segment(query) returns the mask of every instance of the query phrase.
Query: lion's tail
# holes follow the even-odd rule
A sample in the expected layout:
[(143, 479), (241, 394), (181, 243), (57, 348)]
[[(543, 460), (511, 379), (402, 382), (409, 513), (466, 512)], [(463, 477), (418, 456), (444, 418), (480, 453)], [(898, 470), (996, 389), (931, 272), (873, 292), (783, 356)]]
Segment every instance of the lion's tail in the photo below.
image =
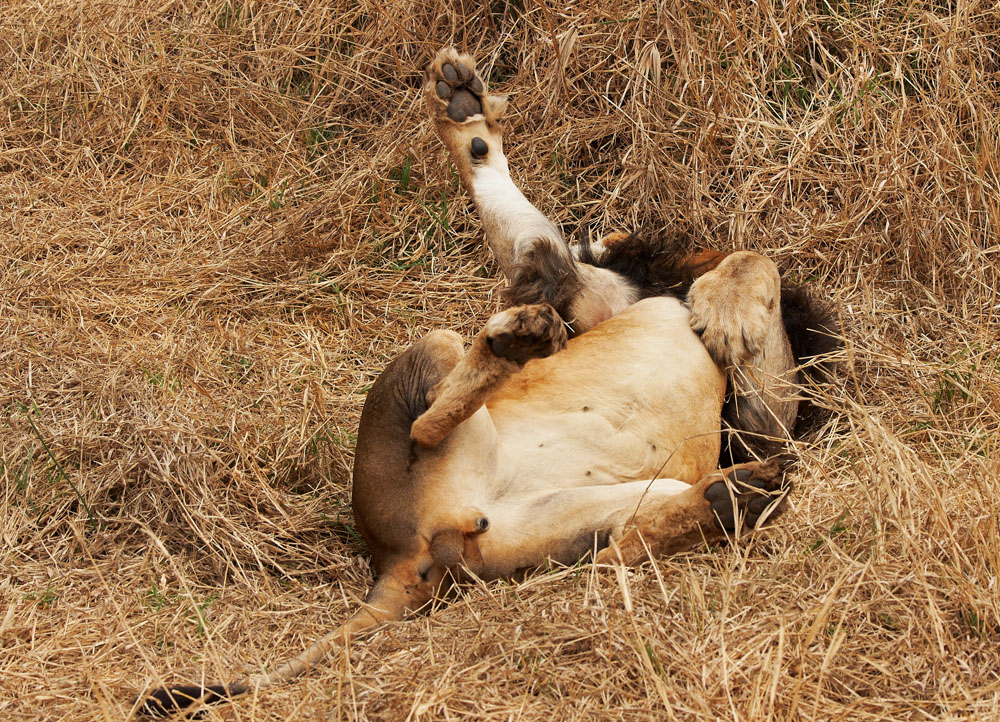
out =
[(408, 596), (405, 588), (390, 575), (383, 575), (376, 582), (367, 596), (365, 606), (333, 631), (323, 637), (294, 658), (290, 659), (271, 672), (253, 676), (245, 680), (226, 684), (200, 685), (170, 685), (156, 689), (144, 698), (138, 710), (140, 715), (160, 717), (193, 707), (226, 701), (252, 690), (266, 687), (290, 680), (302, 675), (354, 636), (388, 621), (397, 621), (403, 618), (408, 608)]

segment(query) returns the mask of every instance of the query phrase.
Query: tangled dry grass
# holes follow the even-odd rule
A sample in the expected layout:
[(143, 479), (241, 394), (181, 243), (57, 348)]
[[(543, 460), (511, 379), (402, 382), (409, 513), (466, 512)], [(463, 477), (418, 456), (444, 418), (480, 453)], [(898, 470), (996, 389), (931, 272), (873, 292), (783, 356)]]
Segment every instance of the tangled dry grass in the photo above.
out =
[(822, 439), (802, 448), (792, 510), (775, 529), (741, 545), (670, 559), (629, 572), (583, 568), (540, 572), (521, 584), (471, 587), (427, 616), (383, 630), (301, 682), (212, 710), (207, 719), (564, 720), (618, 719), (991, 720), (1000, 718), (1000, 87), (1000, 11), (993, 0), (594, 1), (583, 3), (259, 0), (91, 2), (10, 0), (0, 14), (0, 343), (0, 716), (5, 720), (119, 720), (134, 714), (130, 699), (148, 684), (222, 679), (272, 666), (342, 619), (363, 595), (371, 578), (348, 505), (353, 435), (367, 388), (383, 365), (408, 342), (437, 327), (473, 333), (499, 304), (499, 284), (475, 219), (419, 104), (420, 68), (442, 43), (475, 52), (496, 90), (513, 94), (507, 146), (515, 176), (536, 203), (571, 230), (673, 225), (714, 247), (762, 249), (799, 277), (823, 284), (849, 328), (842, 378), (821, 397), (832, 412)]

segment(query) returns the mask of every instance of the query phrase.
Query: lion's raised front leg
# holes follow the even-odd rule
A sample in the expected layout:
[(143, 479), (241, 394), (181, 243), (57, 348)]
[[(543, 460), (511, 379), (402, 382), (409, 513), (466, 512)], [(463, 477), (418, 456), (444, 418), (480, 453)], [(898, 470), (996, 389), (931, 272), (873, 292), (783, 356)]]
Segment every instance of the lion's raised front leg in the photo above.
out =
[(640, 503), (617, 535), (611, 535), (612, 543), (597, 555), (598, 563), (620, 561), (629, 564), (641, 563), (648, 558), (673, 554), (689, 550), (704, 542), (712, 543), (745, 530), (750, 531), (762, 527), (781, 513), (791, 486), (785, 481), (783, 469), (776, 459), (741, 464), (707, 475), (698, 482), (675, 496), (661, 500), (651, 498)]
[(534, 246), (543, 246), (558, 262), (572, 269), (572, 261), (559, 229), (530, 203), (511, 180), (503, 147), (503, 133), (499, 120), (507, 104), (506, 96), (488, 96), (485, 84), (477, 73), (474, 59), (451, 48), (444, 48), (438, 52), (425, 74), (425, 102), (438, 136), (446, 147), (465, 187), (473, 197), (485, 228), (487, 241), (505, 276), (510, 277), (517, 259)]
[(507, 103), (507, 97), (489, 95), (485, 83), (477, 73), (474, 59), (450, 47), (439, 51), (425, 73), (424, 98), (435, 129), (447, 149), (465, 187), (472, 196), (483, 223), (487, 242), (509, 283), (505, 296), (511, 305), (545, 303), (553, 306), (576, 334), (584, 332), (635, 302), (638, 292), (619, 275), (602, 268), (575, 263), (559, 227), (538, 210), (512, 181), (503, 149), (503, 131), (499, 121)]

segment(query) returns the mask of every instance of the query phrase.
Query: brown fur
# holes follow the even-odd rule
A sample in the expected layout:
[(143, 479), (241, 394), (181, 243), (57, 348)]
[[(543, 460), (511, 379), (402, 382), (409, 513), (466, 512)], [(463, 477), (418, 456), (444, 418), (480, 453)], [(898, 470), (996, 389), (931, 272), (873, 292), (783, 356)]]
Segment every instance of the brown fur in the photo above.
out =
[[(516, 305), (492, 317), (466, 353), (457, 333), (432, 331), (389, 364), (371, 388), (363, 410), (355, 458), (353, 504), (358, 527), (371, 550), (378, 577), (362, 609), (335, 631), (274, 671), (235, 684), (193, 689), (206, 697), (240, 693), (300, 675), (352, 635), (420, 609), (451, 578), (468, 572), (485, 579), (510, 577), (550, 560), (570, 565), (591, 551), (599, 561), (640, 562), (647, 554), (674, 553), (739, 532), (747, 519), (762, 521), (778, 509), (785, 492), (780, 470), (762, 463), (717, 472), (721, 416), (728, 371), (749, 424), (771, 434), (788, 428), (797, 401), (790, 397), (793, 360), (780, 316), (780, 281), (774, 264), (753, 253), (710, 253), (650, 256), (629, 236), (613, 238), (609, 254), (642, 275), (636, 261), (645, 254), (651, 268), (676, 277), (687, 293), (690, 311), (676, 298), (650, 295), (624, 272), (574, 261), (558, 229), (532, 206), (510, 180), (498, 120), (507, 99), (489, 96), (471, 58), (446, 47), (430, 64), (424, 96), (436, 129), (480, 211), (488, 242), (510, 283), (509, 301), (532, 301), (535, 305)], [(186, 706), (167, 690), (152, 695), (157, 705)], [(568, 341), (564, 321), (578, 334)], [(730, 488), (745, 478), (744, 490)]]
[(503, 294), (506, 302), (511, 305), (546, 303), (553, 307), (562, 318), (572, 318), (572, 309), (574, 300), (580, 292), (583, 284), (571, 257), (564, 253), (557, 252), (552, 243), (542, 243), (534, 246), (517, 257), (509, 272), (509, 285)]
[(470, 417), (507, 378), (529, 359), (547, 356), (563, 348), (566, 343), (566, 332), (557, 313), (548, 305), (521, 306), (495, 316), (478, 336), (469, 352), (444, 379), (430, 389), (426, 397), (430, 408), (413, 422), (409, 436), (423, 447), (434, 447), (461, 422)]
[(692, 325), (717, 363), (730, 370), (731, 406), (728, 412), (734, 426), (752, 436), (781, 441), (790, 439), (798, 411), (797, 373), (795, 360), (782, 322), (780, 302), (780, 277), (774, 264), (754, 253), (738, 252), (728, 256), (716, 267), (695, 280), (688, 294)]

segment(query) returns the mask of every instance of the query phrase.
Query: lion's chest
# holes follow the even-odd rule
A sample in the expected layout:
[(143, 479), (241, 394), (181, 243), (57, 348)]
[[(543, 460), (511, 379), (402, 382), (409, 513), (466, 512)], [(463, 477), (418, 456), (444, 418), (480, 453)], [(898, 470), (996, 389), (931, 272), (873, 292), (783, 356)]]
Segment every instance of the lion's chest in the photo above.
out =
[(726, 380), (689, 326), (687, 310), (674, 299), (662, 298), (644, 300), (572, 342), (564, 352), (529, 364), (489, 401), (488, 406), (499, 436), (498, 475), (521, 490), (604, 484), (658, 477), (676, 478), (691, 483), (716, 466), (719, 446), (719, 419)]

